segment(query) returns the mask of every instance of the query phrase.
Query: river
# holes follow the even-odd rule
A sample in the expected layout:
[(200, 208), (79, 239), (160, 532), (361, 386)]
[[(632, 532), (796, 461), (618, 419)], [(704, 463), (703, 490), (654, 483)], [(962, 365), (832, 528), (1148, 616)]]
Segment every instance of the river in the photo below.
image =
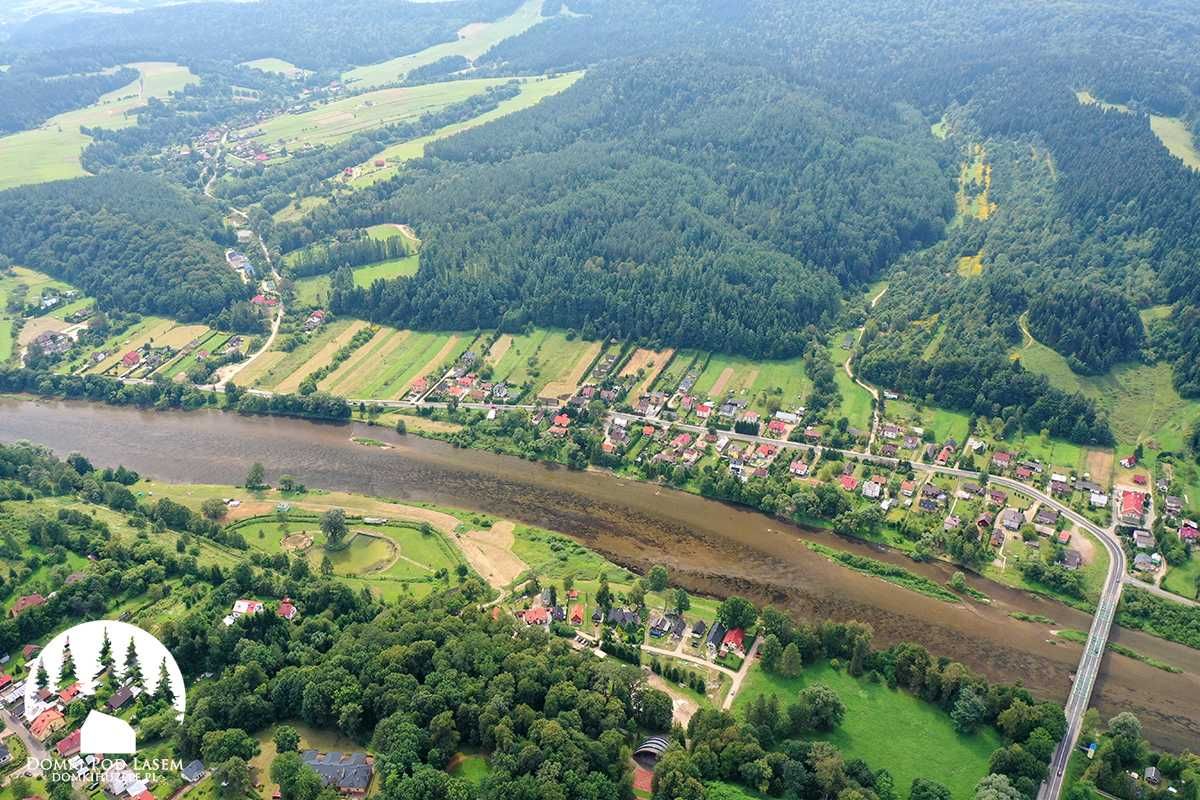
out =
[[(269, 478), (288, 473), (309, 486), (358, 492), (403, 501), (422, 501), (491, 513), (566, 533), (618, 563), (642, 571), (655, 562), (667, 564), (675, 580), (692, 591), (719, 596), (737, 593), (790, 610), (800, 618), (856, 619), (872, 624), (879, 646), (909, 639), (965, 664), (992, 680), (1022, 683), (1040, 696), (1064, 702), (1081, 646), (1052, 639), (1047, 626), (1013, 620), (1010, 611), (1045, 614), (1060, 628), (1089, 629), (1090, 617), (1068, 607), (974, 577), (970, 582), (993, 599), (992, 604), (948, 604), (836, 566), (802, 545), (806, 538), (899, 564), (941, 582), (949, 578), (954, 568), (944, 564), (915, 564), (900, 554), (798, 527), (758, 513), (655, 485), (469, 450), (361, 424), (335, 424), (269, 417), (247, 417), (215, 411), (161, 412), (83, 403), (0, 398), (0, 442), (24, 439), (45, 444), (61, 455), (77, 450), (101, 465), (122, 465), (166, 481), (240, 484), (253, 461), (264, 463)], [(1185, 670), (1173, 675), (1122, 656), (1107, 655), (1093, 700), (1105, 718), (1126, 709), (1138, 715), (1155, 745), (1169, 750), (1196, 749), (1200, 738), (1200, 652), (1134, 631), (1115, 629), (1115, 641)], [(366, 447), (350, 441), (356, 435), (387, 441), (393, 448)]]

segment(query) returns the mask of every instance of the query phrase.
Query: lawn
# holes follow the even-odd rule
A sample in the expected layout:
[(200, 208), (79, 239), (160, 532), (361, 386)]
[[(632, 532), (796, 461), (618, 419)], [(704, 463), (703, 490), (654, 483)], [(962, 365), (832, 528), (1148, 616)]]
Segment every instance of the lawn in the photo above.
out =
[(1107, 413), (1119, 447), (1132, 448), (1139, 440), (1152, 449), (1180, 451), (1191, 427), (1200, 414), (1200, 402), (1182, 398), (1173, 386), (1171, 366), (1162, 363), (1151, 365), (1132, 363), (1117, 365), (1106, 374), (1098, 376), (1080, 376), (1072, 372), (1060, 354), (1033, 340), (1016, 352), (1025, 367), (1046, 376), (1055, 387), (1071, 393), (1079, 392), (1092, 399)]
[(477, 753), (460, 753), (455, 755), (449, 769), (449, 774), (455, 777), (461, 778), (474, 785), (478, 785), (492, 772), (485, 755)]
[(191, 352), (181, 358), (177, 358), (159, 369), (156, 373), (172, 379), (177, 374), (186, 372), (197, 363), (197, 355), (201, 352), (207, 352), (211, 355), (219, 354), (232, 337), (232, 334), (210, 331), (208, 335), (203, 338)]
[[(355, 171), (355, 176), (348, 182), (355, 188), (361, 188), (394, 176), (404, 162), (424, 156), (426, 145), (533, 106), (545, 98), (563, 91), (576, 82), (584, 73), (580, 71), (549, 77), (521, 78), (520, 94), (502, 101), (493, 109), (470, 119), (450, 124), (429, 134), (390, 146), (362, 164)], [(382, 159), (386, 164), (381, 167), (375, 166), (375, 162)]]
[(296, 78), (311, 74), (310, 70), (304, 69), (282, 59), (276, 58), (261, 58), (245, 62), (239, 65), (265, 72), (278, 74), (291, 78)]
[(286, 113), (256, 125), (242, 132), (259, 131), (258, 135), (250, 138), (271, 147), (282, 144), (292, 151), (312, 146), (336, 144), (360, 132), (419, 119), (422, 115), (435, 112), (503, 83), (504, 79), (474, 79), (409, 87), (383, 89), (318, 105), (312, 110), (297, 114)]
[[(300, 751), (307, 749), (314, 749), (320, 752), (351, 752), (364, 750), (361, 745), (335, 731), (315, 728), (299, 720), (293, 720), (286, 723), (296, 729), (300, 737)], [(271, 797), (276, 785), (272, 783), (269, 776), (270, 766), (278, 755), (273, 739), (274, 727), (260, 731), (256, 736), (260, 749), (259, 753), (250, 760), (250, 766), (256, 773), (258, 786), (257, 795), (265, 800)]]
[(686, 349), (675, 352), (674, 356), (661, 370), (657, 379), (652, 385), (653, 390), (663, 392), (669, 395), (675, 392), (680, 383), (689, 372), (694, 369), (698, 370), (703, 364), (703, 354), (699, 351)]
[(914, 778), (932, 776), (947, 787), (955, 800), (972, 797), (975, 784), (987, 773), (989, 755), (1003, 743), (997, 733), (989, 727), (969, 736), (956, 732), (948, 715), (936, 707), (900, 690), (889, 689), (885, 684), (856, 679), (823, 663), (806, 668), (801, 677), (789, 679), (767, 674), (758, 664), (751, 668), (733, 706), (735, 713), (743, 713), (752, 699), (761, 694), (776, 694), (785, 708), (801, 688), (816, 682), (827, 684), (840, 696), (846, 708), (846, 717), (838, 729), (823, 738), (833, 743), (849, 758), (863, 758), (874, 769), (885, 768), (890, 771), (899, 790), (906, 792)]
[(417, 52), (374, 64), (355, 68), (343, 74), (343, 80), (348, 83), (357, 83), (363, 86), (377, 86), (401, 81), (412, 70), (450, 56), (462, 56), (473, 61), (504, 39), (520, 34), (549, 17), (542, 17), (543, 0), (528, 0), (509, 16), (492, 22), (478, 22), (464, 27), (455, 41), (438, 44)]
[(185, 67), (166, 62), (143, 62), (129, 65), (141, 73), (144, 86), (140, 92), (138, 80), (103, 96), (94, 104), (53, 117), (37, 129), (24, 131), (0, 138), (0, 189), (85, 175), (78, 156), (92, 139), (80, 132), (80, 126), (114, 129), (136, 125), (136, 117), (127, 113), (133, 109), (144, 106), (149, 98), (164, 98), (199, 79)]
[(892, 422), (901, 423), (910, 427), (919, 427), (934, 434), (936, 441), (943, 441), (953, 436), (960, 444), (966, 440), (969, 425), (969, 416), (963, 413), (935, 407), (924, 407), (918, 408), (911, 402), (904, 400), (887, 400), (884, 406), (886, 419)]
[(1193, 553), (1192, 557), (1182, 565), (1170, 567), (1162, 583), (1162, 588), (1179, 595), (1189, 598), (1197, 598), (1197, 579), (1200, 579), (1200, 553)]

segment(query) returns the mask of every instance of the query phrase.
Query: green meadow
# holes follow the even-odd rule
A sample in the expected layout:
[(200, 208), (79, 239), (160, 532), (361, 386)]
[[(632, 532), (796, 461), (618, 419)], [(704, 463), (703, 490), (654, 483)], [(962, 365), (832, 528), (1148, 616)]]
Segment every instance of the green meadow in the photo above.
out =
[[(847, 332), (835, 332), (831, 334), (830, 357), (834, 367), (834, 376), (841, 395), (841, 403), (836, 417), (846, 417), (850, 427), (865, 431), (870, 429), (873, 399), (868, 391), (854, 382), (846, 372), (845, 364), (853, 351), (843, 349), (841, 344)], [(857, 336), (857, 331), (849, 334)]]
[(960, 734), (954, 728), (950, 717), (937, 707), (899, 689), (889, 689), (886, 684), (855, 678), (822, 662), (806, 668), (801, 676), (791, 679), (768, 674), (758, 665), (752, 667), (733, 705), (734, 712), (743, 715), (751, 700), (757, 696), (775, 694), (784, 708), (804, 687), (818, 682), (826, 684), (838, 694), (847, 710), (841, 727), (822, 737), (838, 747), (847, 758), (863, 758), (873, 769), (886, 768), (893, 775), (896, 788), (906, 793), (914, 778), (933, 776), (949, 789), (954, 800), (972, 798), (976, 783), (987, 774), (990, 754), (1003, 744), (999, 734), (991, 728), (982, 729), (973, 735)]
[[(375, 280), (384, 280), (402, 276), (411, 276), (416, 274), (419, 264), (419, 256), (415, 254), (403, 258), (374, 263), (355, 268), (353, 272), (355, 285), (365, 288), (369, 287)], [(328, 303), (332, 277), (328, 275), (318, 275), (297, 280), (294, 284), (297, 303), (302, 306), (322, 306)]]
[(56, 180), (86, 175), (78, 158), (91, 139), (80, 131), (81, 126), (118, 129), (135, 125), (137, 119), (128, 112), (145, 105), (150, 98), (163, 99), (199, 79), (185, 67), (166, 62), (142, 62), (128, 65), (139, 70), (142, 78), (105, 95), (92, 105), (55, 116), (36, 129), (24, 131), (0, 138), (0, 190), (22, 185)]

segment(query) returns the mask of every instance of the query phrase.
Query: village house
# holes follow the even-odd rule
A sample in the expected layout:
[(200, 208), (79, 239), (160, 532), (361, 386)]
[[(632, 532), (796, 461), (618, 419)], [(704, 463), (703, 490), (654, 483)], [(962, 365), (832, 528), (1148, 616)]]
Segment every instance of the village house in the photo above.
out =
[(1034, 524), (1052, 527), (1057, 525), (1059, 517), (1058, 513), (1055, 509), (1045, 506), (1041, 506), (1038, 510), (1034, 518)]
[(362, 752), (341, 753), (337, 752), (322, 754), (314, 750), (305, 750), (301, 756), (301, 760), (318, 774), (325, 785), (334, 788), (341, 796), (365, 797), (373, 776), (373, 758)]
[(959, 517), (955, 515), (948, 515), (944, 521), (944, 530), (949, 531), (957, 530), (961, 526), (961, 521)]
[(740, 628), (735, 628), (727, 631), (721, 642), (721, 652), (732, 652), (740, 656), (744, 656), (744, 630)]
[(992, 533), (990, 540), (991, 547), (998, 548), (1002, 546), (1004, 541), (1004, 533), (1002, 529), (997, 528)]
[(298, 613), (297, 609), (290, 599), (290, 597), (285, 596), (281, 601), (277, 609), (278, 616), (290, 622)]
[(133, 689), (129, 686), (121, 686), (110, 697), (106, 704), (107, 708), (111, 711), (117, 711), (133, 699), (134, 694)]
[(976, 519), (976, 526), (982, 530), (992, 529), (995, 519), (995, 514), (989, 511), (985, 511)]
[(74, 345), (74, 340), (68, 335), (58, 332), (48, 331), (38, 335), (33, 343), (40, 349), (43, 354), (50, 355), (58, 355), (67, 352)]
[(47, 599), (40, 594), (36, 593), (30, 595), (18, 597), (9, 610), (9, 617), (16, 618), (27, 609), (44, 604)]
[(706, 647), (710, 655), (715, 655), (718, 650), (721, 646), (726, 635), (727, 630), (723, 624), (715, 620), (708, 633), (706, 640)]
[(227, 627), (231, 625), (240, 617), (256, 614), (264, 608), (264, 604), (260, 601), (251, 599), (239, 599), (234, 602), (231, 612), (222, 620)]
[(988, 492), (988, 503), (993, 506), (1001, 507), (1007, 504), (1008, 497), (1006, 493), (998, 490), (993, 489)]
[(1103, 508), (1107, 507), (1109, 499), (1107, 494), (1096, 492), (1091, 492), (1089, 496), (1089, 503), (1092, 508)]
[(915, 482), (910, 480), (904, 480), (900, 486), (900, 493), (906, 497), (912, 497), (915, 492)]
[(1164, 507), (1167, 514), (1173, 516), (1177, 516), (1181, 514), (1183, 506), (1181, 497), (1169, 495), (1165, 497), (1164, 503)]
[(887, 443), (882, 445), (881, 450), (881, 454), (886, 457), (893, 458), (897, 457), (898, 453), (898, 449), (895, 444)]
[(60, 757), (64, 758), (68, 758), (80, 753), (81, 729), (76, 728), (60, 741), (56, 743), (55, 747)]
[(1135, 570), (1139, 572), (1153, 572), (1157, 570), (1157, 564), (1152, 557), (1143, 552), (1139, 552), (1135, 555), (1133, 565)]
[(802, 459), (796, 459), (791, 462), (789, 469), (791, 474), (797, 477), (803, 477), (807, 476), (809, 468), (807, 464)]
[(1025, 521), (1025, 517), (1018, 509), (1012, 508), (1006, 508), (1001, 515), (1001, 524), (1007, 529), (1014, 532), (1019, 530)]
[(844, 474), (839, 477), (839, 482), (842, 489), (848, 492), (852, 492), (856, 490), (858, 486), (858, 480), (852, 475)]
[(915, 449), (919, 444), (919, 438), (914, 434), (908, 434), (904, 436), (903, 445), (904, 449), (909, 450)]
[(1135, 530), (1132, 535), (1135, 546), (1138, 550), (1152, 551), (1156, 549), (1156, 541), (1149, 531), (1143, 530)]
[(43, 742), (54, 733), (68, 725), (64, 716), (57, 708), (52, 707), (46, 709), (36, 716), (29, 726), (30, 733), (38, 742)]
[(1185, 520), (1182, 524), (1179, 530), (1179, 537), (1185, 542), (1191, 544), (1195, 544), (1200, 541), (1200, 528), (1194, 520)]
[(863, 497), (870, 499), (878, 499), (883, 492), (883, 486), (872, 479), (863, 483), (861, 493)]
[(1119, 516), (1121, 522), (1126, 525), (1139, 526), (1144, 523), (1146, 510), (1146, 497), (1142, 492), (1126, 491), (1122, 495)]
[(693, 641), (697, 641), (706, 635), (707, 625), (704, 620), (698, 620), (692, 627), (691, 632), (691, 637)]

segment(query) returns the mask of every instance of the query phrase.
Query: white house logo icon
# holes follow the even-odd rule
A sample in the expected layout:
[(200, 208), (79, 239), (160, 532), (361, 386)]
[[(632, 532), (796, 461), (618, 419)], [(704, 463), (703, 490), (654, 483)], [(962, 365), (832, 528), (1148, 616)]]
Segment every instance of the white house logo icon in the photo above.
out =
[(80, 752), (86, 754), (102, 753), (107, 755), (124, 754), (132, 754), (136, 752), (136, 735), (132, 727), (122, 719), (92, 709), (81, 727)]
[[(72, 750), (83, 756), (136, 754), (136, 734), (129, 720), (139, 713), (155, 713), (172, 707), (181, 721), (186, 707), (185, 689), (181, 672), (173, 656), (157, 638), (137, 626), (118, 621), (101, 620), (79, 624), (57, 635), (46, 645), (32, 665), (25, 686), (25, 716), (31, 735), (46, 744), (55, 743), (59, 753), (65, 756)], [(81, 725), (74, 726), (83, 715), (78, 703), (86, 700), (89, 710)]]

